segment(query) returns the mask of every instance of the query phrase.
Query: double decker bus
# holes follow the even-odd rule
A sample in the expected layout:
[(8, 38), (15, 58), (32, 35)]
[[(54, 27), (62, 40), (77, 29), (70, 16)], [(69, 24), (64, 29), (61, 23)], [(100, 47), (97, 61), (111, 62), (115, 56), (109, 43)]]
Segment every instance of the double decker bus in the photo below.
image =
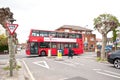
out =
[(83, 53), (83, 49), (84, 49), (83, 47), (82, 34), (73, 32), (72, 33), (68, 32), (51, 31), (41, 30), (36, 30), (32, 29), (30, 32), (29, 38), (27, 42), (26, 53), (28, 55), (36, 55), (43, 56), (48, 55), (48, 53), (49, 51), (47, 50), (51, 50), (51, 55), (57, 55), (58, 50), (61, 50), (62, 51), (62, 55), (68, 55), (68, 48), (71, 48), (74, 52), (74, 54), (78, 55)]

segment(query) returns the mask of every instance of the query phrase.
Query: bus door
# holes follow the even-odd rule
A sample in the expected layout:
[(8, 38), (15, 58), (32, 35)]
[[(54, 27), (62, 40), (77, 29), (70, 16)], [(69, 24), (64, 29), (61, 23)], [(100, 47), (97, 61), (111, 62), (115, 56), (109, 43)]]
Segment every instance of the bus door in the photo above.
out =
[(30, 47), (30, 53), (33, 54), (38, 54), (38, 43), (36, 42), (31, 42)]

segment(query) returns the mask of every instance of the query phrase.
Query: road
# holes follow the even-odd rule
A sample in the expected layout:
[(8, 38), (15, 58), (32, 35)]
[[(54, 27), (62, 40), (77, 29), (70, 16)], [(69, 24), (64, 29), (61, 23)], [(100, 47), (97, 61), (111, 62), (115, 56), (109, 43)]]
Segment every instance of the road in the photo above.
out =
[(29, 57), (26, 56), (24, 51), (21, 51), (16, 57), (19, 59), (23, 60), (24, 64), (25, 64), (31, 79), (32, 80), (120, 80), (120, 71), (119, 69), (115, 69), (112, 64), (110, 64), (106, 62), (97, 62), (95, 58), (96, 58), (95, 55), (97, 54), (93, 53), (86, 53), (82, 55), (78, 56), (74, 56), (74, 58), (69, 60), (67, 56), (63, 56), (62, 59), (64, 60), (56, 60), (57, 56), (51, 57), (53, 58), (43, 57), (39, 57), (35, 56)]

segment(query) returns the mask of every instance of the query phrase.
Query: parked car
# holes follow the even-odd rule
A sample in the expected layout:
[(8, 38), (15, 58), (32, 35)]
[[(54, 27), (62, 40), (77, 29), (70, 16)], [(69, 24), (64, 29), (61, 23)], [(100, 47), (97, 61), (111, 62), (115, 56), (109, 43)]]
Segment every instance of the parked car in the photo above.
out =
[(109, 53), (107, 58), (108, 62), (114, 65), (114, 67), (120, 69), (120, 50), (116, 50), (118, 51), (112, 52)]

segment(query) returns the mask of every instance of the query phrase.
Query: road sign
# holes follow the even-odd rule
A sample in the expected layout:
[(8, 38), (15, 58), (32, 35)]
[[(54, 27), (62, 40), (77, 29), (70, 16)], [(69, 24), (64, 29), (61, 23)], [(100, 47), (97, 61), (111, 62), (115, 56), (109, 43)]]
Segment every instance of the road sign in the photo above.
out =
[(11, 35), (13, 35), (18, 26), (18, 24), (7, 24), (8, 31), (9, 31)]

